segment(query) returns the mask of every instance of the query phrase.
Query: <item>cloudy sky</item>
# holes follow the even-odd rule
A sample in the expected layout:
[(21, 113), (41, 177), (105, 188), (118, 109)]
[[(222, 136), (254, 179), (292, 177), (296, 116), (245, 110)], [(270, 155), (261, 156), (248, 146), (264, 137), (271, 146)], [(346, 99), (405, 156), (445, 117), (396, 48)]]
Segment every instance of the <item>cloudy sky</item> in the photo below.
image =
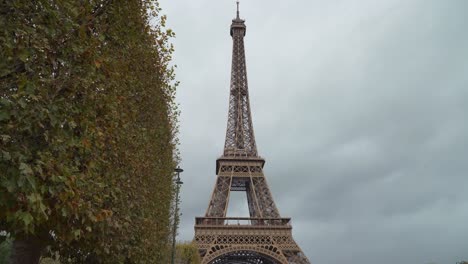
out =
[[(256, 139), (260, 155), (266, 158), (265, 172), (278, 207), (283, 216), (292, 217), (294, 237), (312, 262), (318, 264), (358, 263), (409, 264), (453, 264), (468, 257), (468, 1), (464, 0), (268, 0), (241, 0), (241, 17), (246, 18), (247, 32), (245, 40), (251, 102)], [(176, 33), (174, 62), (178, 65), (177, 76), (181, 83), (177, 96), (181, 108), (180, 133), (183, 174), (181, 240), (192, 240), (194, 217), (204, 215), (215, 180), (215, 160), (222, 153), (226, 126), (232, 43), (228, 28), (235, 13), (235, 0), (160, 0), (163, 13), (168, 14), (168, 24)], [(245, 197), (236, 192), (229, 209), (229, 215), (247, 216)]]

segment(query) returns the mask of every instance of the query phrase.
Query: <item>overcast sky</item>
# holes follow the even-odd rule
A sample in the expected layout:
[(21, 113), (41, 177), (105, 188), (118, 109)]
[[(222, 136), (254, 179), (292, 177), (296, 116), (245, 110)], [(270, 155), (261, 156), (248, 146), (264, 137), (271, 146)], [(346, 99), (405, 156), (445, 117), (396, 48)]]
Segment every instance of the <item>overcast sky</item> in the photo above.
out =
[[(283, 0), (241, 0), (241, 17), (246, 20), (247, 30), (245, 41), (251, 105), (257, 144), (260, 155), (266, 159), (265, 173), (278, 208), (284, 217), (292, 217), (294, 237), (313, 264), (355, 263), (368, 264), (425, 264), (430, 263), (453, 264), (468, 257), (468, 0)], [(232, 41), (229, 32), (230, 21), (235, 15), (235, 0), (160, 0), (163, 13), (168, 14), (168, 24), (176, 33), (174, 62), (178, 65), (176, 78), (182, 82), (176, 97), (181, 108), (180, 133), (183, 174), (182, 201), (182, 219), (179, 238), (185, 240), (193, 239), (194, 217), (204, 215), (215, 181), (215, 159), (222, 154), (227, 118)], [(229, 215), (247, 216), (246, 198), (237, 193), (230, 205)]]

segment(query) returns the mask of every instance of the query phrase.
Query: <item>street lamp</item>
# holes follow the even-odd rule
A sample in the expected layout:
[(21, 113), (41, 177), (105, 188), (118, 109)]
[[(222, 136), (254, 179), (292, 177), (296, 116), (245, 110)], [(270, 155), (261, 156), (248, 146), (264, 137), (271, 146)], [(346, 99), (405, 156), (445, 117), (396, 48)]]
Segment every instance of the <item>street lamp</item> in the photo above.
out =
[(174, 171), (177, 173), (176, 185), (176, 194), (175, 211), (173, 227), (173, 233), (172, 250), (172, 254), (171, 263), (174, 264), (175, 258), (175, 248), (176, 234), (176, 230), (178, 218), (178, 209), (179, 197), (179, 193), (180, 185), (184, 184), (183, 183), (180, 179), (180, 173), (183, 172), (183, 169), (178, 166)]

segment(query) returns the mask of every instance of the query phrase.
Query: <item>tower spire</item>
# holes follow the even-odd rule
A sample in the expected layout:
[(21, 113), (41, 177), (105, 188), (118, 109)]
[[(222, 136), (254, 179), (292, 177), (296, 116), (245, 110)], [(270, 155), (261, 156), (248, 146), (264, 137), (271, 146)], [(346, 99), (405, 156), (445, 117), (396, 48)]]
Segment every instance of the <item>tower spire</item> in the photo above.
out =
[(231, 74), (230, 97), (226, 137), (223, 157), (230, 157), (235, 156), (252, 157), (258, 157), (254, 135), (250, 108), (248, 88), (245, 54), (244, 45), (244, 38), (246, 31), (245, 21), (239, 18), (239, 1), (237, 1), (237, 17), (233, 19), (230, 29), (230, 34), (233, 40), (232, 63)]

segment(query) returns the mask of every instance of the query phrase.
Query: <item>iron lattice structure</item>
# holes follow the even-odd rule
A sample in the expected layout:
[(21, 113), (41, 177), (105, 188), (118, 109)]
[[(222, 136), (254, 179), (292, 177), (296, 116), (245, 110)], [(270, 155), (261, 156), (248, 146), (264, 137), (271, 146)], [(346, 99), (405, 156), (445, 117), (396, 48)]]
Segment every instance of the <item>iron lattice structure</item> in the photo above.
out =
[[(230, 31), (233, 41), (232, 66), (230, 89), (229, 109), (224, 153), (216, 162), (216, 170), (217, 178), (205, 216), (196, 218), (194, 240), (197, 245), (204, 264), (306, 264), (310, 263), (292, 237), (292, 229), (289, 218), (282, 218), (275, 204), (263, 171), (265, 160), (258, 155), (255, 140), (250, 109), (247, 76), (244, 43), (244, 38), (246, 31), (244, 20), (240, 19), (238, 8), (237, 16), (232, 22)], [(229, 198), (231, 191), (242, 191), (246, 192), (250, 217), (226, 217)]]

